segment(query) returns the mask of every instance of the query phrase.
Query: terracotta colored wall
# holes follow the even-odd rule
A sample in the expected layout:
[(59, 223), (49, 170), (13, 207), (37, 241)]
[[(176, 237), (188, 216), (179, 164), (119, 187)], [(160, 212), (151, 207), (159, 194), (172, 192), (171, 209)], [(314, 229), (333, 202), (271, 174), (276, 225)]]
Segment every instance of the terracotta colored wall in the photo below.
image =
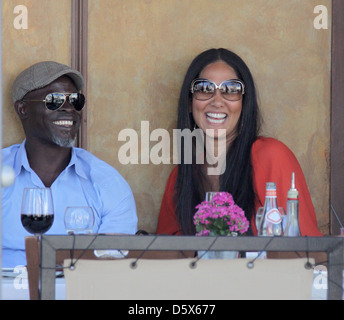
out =
[[(157, 128), (165, 128), (171, 133), (176, 124), (177, 101), (182, 80), (189, 64), (196, 54), (211, 47), (226, 47), (238, 53), (248, 64), (255, 78), (265, 121), (263, 133), (280, 139), (291, 148), (299, 160), (304, 171), (316, 210), (319, 224), (327, 233), (329, 188), (330, 92), (330, 30), (317, 30), (313, 27), (314, 7), (319, 4), (317, 0), (299, 1), (261, 0), (92, 0), (89, 2), (88, 97), (88, 149), (92, 152), (118, 169), (131, 185), (136, 199), (139, 217), (139, 227), (154, 233), (164, 187), (173, 164), (141, 164), (140, 152), (137, 165), (122, 165), (118, 158), (118, 150), (126, 143), (117, 139), (122, 129), (131, 128), (136, 130), (140, 143), (141, 121), (149, 121), (150, 132)], [(70, 1), (52, 0), (47, 1), (39, 0), (3, 1), (4, 55), (4, 145), (20, 141), (23, 133), (11, 107), (9, 90), (14, 77), (24, 66), (43, 59), (50, 58), (66, 63), (70, 63)], [(30, 17), (28, 30), (14, 30), (13, 25), (13, 8), (15, 3), (27, 5)], [(331, 12), (331, 0), (322, 0), (322, 4)], [(157, 142), (150, 142), (151, 149)], [(56, 12), (52, 16), (45, 13)]]

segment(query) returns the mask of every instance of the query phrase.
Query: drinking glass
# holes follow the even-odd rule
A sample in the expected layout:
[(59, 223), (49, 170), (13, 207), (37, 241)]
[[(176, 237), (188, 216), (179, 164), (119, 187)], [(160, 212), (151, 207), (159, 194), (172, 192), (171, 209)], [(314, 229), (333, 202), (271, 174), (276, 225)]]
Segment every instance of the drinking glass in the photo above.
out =
[(259, 207), (256, 214), (255, 222), (258, 233), (259, 236), (259, 234), (261, 221), (263, 217), (264, 209), (264, 207)]
[(282, 207), (278, 207), (278, 209), (281, 215), (282, 221), (282, 228), (283, 232), (282, 235), (284, 235), (286, 230), (287, 217), (285, 209)]
[(51, 227), (53, 223), (54, 219), (54, 214), (52, 194), (50, 188), (25, 188), (23, 194), (21, 210), (21, 221), (23, 226), (28, 232), (32, 234), (39, 235), (43, 234), (48, 231)]
[(216, 193), (217, 192), (206, 192), (205, 201), (211, 201), (214, 196)]
[(92, 208), (88, 206), (77, 206), (73, 207), (66, 207), (64, 218), (65, 228), (68, 234), (88, 234), (92, 232), (94, 224), (94, 213)]

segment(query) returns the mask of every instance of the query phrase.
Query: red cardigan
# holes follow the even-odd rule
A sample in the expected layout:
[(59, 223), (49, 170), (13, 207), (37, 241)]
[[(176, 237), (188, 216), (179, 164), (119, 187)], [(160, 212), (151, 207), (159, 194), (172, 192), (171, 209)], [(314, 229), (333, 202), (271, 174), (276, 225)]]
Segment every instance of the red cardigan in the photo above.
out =
[[(299, 222), (301, 234), (311, 236), (320, 236), (322, 235), (318, 229), (315, 212), (305, 179), (301, 168), (296, 158), (290, 149), (280, 141), (272, 138), (259, 137), (252, 146), (251, 156), (253, 169), (253, 178), (254, 188), (257, 196), (256, 207), (256, 212), (259, 206), (264, 206), (266, 182), (275, 182), (277, 189), (277, 197), (278, 205), (286, 209), (287, 193), (291, 185), (291, 173), (295, 172), (295, 180), (296, 187), (299, 192)], [(162, 201), (158, 222), (157, 230), (157, 234), (183, 235), (175, 210), (175, 204), (173, 199), (174, 189), (177, 177), (178, 167), (176, 166), (172, 171), (169, 177)], [(253, 233), (257, 236), (257, 230), (255, 224), (254, 217), (251, 222)]]

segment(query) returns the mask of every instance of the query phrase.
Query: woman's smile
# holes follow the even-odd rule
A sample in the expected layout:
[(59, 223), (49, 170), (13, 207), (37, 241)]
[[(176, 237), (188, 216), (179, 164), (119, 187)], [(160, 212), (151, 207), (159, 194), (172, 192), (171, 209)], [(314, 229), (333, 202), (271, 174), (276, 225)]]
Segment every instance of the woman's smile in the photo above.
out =
[(205, 114), (207, 115), (206, 116), (207, 120), (210, 124), (223, 124), (227, 118), (227, 115), (224, 113), (217, 113), (209, 112)]

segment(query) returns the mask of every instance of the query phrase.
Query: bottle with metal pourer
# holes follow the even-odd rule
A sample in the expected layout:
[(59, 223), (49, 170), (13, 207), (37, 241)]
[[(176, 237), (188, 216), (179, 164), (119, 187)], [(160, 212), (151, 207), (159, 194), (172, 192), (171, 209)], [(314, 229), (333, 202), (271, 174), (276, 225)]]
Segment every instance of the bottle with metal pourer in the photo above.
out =
[(287, 197), (287, 218), (286, 229), (284, 234), (285, 236), (294, 237), (301, 236), (299, 225), (299, 195), (298, 191), (295, 187), (295, 174), (293, 171), (291, 181), (291, 187), (288, 192)]

